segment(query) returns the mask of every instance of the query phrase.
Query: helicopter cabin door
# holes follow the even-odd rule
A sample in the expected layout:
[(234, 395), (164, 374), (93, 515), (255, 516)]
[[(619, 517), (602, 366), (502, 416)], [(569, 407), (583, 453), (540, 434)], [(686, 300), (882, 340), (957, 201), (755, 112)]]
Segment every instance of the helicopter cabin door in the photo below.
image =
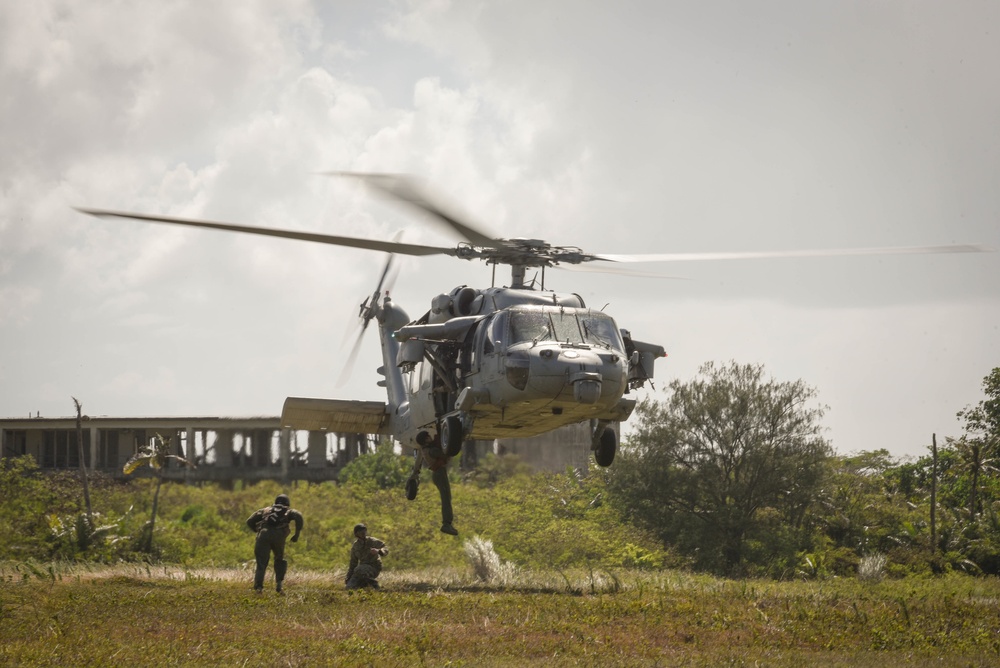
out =
[(501, 311), (494, 314), (482, 322), (477, 329), (474, 339), (470, 372), (466, 385), (474, 387), (482, 387), (501, 377), (503, 370), (503, 352), (506, 348), (506, 332), (507, 314)]
[(412, 424), (420, 428), (433, 425), (436, 420), (436, 414), (433, 389), (434, 381), (434, 368), (425, 361), (418, 364), (408, 375), (408, 394), (411, 420)]

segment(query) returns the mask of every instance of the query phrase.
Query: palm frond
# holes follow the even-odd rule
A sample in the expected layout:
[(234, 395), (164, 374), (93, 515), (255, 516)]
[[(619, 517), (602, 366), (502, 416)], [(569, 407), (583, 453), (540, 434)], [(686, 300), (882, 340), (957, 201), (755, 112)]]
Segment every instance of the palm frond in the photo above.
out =
[(178, 455), (169, 454), (171, 455), (166, 455), (166, 457), (177, 460), (181, 463), (190, 468), (196, 468), (196, 465), (187, 459)]
[(148, 453), (138, 453), (130, 458), (123, 466), (123, 473), (127, 475), (130, 474), (142, 466), (147, 464), (155, 467), (154, 462), (156, 456)]

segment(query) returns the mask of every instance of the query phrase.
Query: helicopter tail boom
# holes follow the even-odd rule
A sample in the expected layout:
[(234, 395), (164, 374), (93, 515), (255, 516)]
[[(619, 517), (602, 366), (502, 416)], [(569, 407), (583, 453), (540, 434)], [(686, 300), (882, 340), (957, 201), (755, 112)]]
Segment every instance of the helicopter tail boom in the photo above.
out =
[(281, 427), (296, 430), (323, 431), (340, 433), (390, 434), (390, 423), (387, 405), (381, 402), (291, 397), (287, 397), (284, 403), (281, 418)]

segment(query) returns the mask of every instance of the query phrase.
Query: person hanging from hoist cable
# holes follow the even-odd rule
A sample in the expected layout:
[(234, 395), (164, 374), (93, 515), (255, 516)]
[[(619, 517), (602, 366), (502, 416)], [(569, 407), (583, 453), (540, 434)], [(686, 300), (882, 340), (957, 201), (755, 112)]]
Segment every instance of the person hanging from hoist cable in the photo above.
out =
[(442, 520), (441, 532), (457, 537), (458, 531), (453, 525), (454, 518), (452, 506), (450, 483), (448, 476), (447, 464), (449, 459), (443, 450), (438, 436), (433, 437), (427, 432), (422, 432), (415, 437), (420, 448), (415, 454), (414, 466), (406, 485), (407, 498), (411, 500), (416, 499), (421, 469), (425, 465), (431, 470), (433, 483), (437, 488), (441, 497)]

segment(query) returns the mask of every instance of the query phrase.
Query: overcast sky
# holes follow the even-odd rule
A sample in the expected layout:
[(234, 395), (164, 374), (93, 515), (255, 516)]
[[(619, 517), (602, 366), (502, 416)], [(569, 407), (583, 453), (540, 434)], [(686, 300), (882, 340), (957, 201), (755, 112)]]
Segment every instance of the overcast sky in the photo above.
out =
[[(457, 237), (348, 183), (316, 174), (333, 169), (417, 174), (484, 230), (498, 237), (533, 237), (602, 254), (745, 251), (973, 243), (1000, 246), (1000, 3), (983, 2), (737, 2), (421, 1), (403, 2), (90, 2), (10, 0), (0, 8), (0, 417), (72, 415), (74, 395), (90, 416), (278, 415), (286, 395), (380, 400), (377, 337), (366, 340), (349, 383), (337, 386), (359, 302), (375, 287), (384, 257), (376, 252), (84, 216), (71, 206), (100, 207), (386, 239), (403, 230), (402, 241), (449, 246)], [(760, 363), (776, 380), (803, 380), (817, 390), (831, 442), (841, 454), (884, 447), (897, 456), (924, 454), (931, 438), (962, 434), (955, 412), (982, 399), (981, 380), (1000, 363), (1000, 256), (996, 253), (675, 263), (642, 267), (688, 281), (552, 271), (546, 277), (549, 288), (579, 293), (639, 339), (664, 345), (670, 357), (657, 363), (657, 397), (672, 378), (688, 380), (706, 361)], [(491, 267), (447, 258), (405, 258), (392, 297), (416, 318), (435, 296), (462, 284), (489, 286)]]

